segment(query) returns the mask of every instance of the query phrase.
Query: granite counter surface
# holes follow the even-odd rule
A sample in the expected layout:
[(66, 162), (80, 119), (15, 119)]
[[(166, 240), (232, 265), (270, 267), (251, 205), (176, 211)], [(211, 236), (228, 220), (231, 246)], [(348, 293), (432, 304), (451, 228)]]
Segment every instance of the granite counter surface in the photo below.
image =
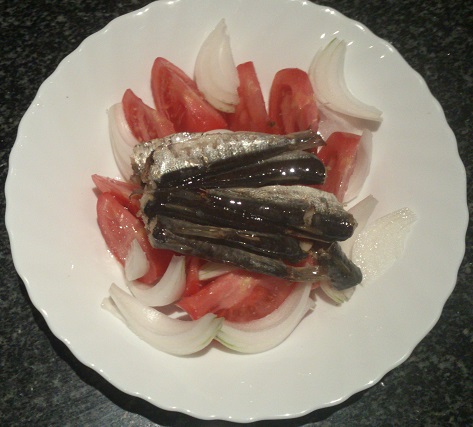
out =
[[(11, 255), (8, 236), (4, 225), (5, 199), (3, 190), (8, 168), (8, 157), (15, 140), (19, 122), (43, 81), (52, 73), (62, 59), (77, 47), (84, 38), (104, 27), (111, 19), (146, 5), (146, 1), (132, 0), (112, 1), (72, 0), (10, 1), (0, 0), (0, 83), (2, 98), (0, 105), (0, 176), (1, 180), (0, 281), (0, 425), (85, 425), (96, 426), (115, 425), (140, 426), (229, 425), (221, 421), (210, 422), (199, 421), (182, 414), (163, 411), (141, 400), (122, 393), (76, 359), (64, 344), (51, 333), (42, 316), (31, 303), (21, 280), (15, 271)], [(379, 383), (334, 407), (316, 411), (302, 418), (280, 422), (262, 422), (256, 424), (288, 426), (368, 426), (389, 425), (408, 426), (473, 425), (473, 231), (470, 223), (466, 238), (466, 253), (460, 268), (456, 287), (446, 303), (439, 321), (403, 364), (387, 374)], [(394, 45), (412, 67), (424, 77), (431, 91), (443, 107), (448, 122), (456, 135), (459, 152), (467, 172), (469, 213), (473, 207), (472, 180), (473, 156), (472, 97), (473, 2), (457, 0), (420, 2), (416, 0), (383, 1), (331, 0), (323, 3), (364, 24), (376, 34)]]

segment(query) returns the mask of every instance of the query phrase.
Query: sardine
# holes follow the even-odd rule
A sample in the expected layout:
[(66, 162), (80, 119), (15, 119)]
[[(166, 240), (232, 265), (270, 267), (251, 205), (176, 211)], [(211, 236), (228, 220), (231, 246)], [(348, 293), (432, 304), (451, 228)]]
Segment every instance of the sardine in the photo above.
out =
[(356, 226), (355, 219), (332, 194), (314, 188), (303, 186), (268, 186), (257, 188), (240, 188), (208, 189), (197, 192), (188, 190), (156, 191), (147, 194), (142, 200), (142, 211), (149, 217), (159, 212), (165, 215), (204, 224), (244, 229), (253, 231), (276, 232), (305, 238), (330, 242), (347, 240), (351, 236)]
[(246, 165), (257, 163), (285, 152), (313, 148), (324, 144), (322, 137), (313, 131), (305, 131), (287, 135), (277, 135), (249, 132), (199, 133), (180, 133), (154, 140), (135, 146), (132, 158), (132, 165), (134, 172), (133, 180), (156, 187), (169, 187), (182, 185), (186, 181), (197, 179), (206, 175), (213, 175)]
[(281, 224), (303, 233), (305, 236), (327, 241), (342, 241), (350, 238), (357, 224), (353, 216), (344, 209), (342, 204), (338, 201), (334, 195), (311, 187), (303, 186), (267, 186), (258, 188), (246, 188), (212, 189), (206, 190), (206, 194), (212, 199), (214, 203), (236, 211), (243, 211), (265, 219), (277, 224)]
[(153, 218), (152, 234), (156, 234), (156, 239), (159, 240), (160, 236), (167, 232), (171, 232), (177, 236), (199, 240), (205, 240), (215, 244), (219, 244), (242, 249), (252, 253), (259, 254), (272, 258), (279, 259), (291, 263), (297, 263), (307, 258), (308, 254), (302, 250), (298, 240), (294, 238), (280, 234), (267, 233), (210, 225), (201, 225), (189, 221), (178, 219), (168, 217), (164, 215), (158, 215)]
[(361, 270), (344, 255), (338, 243), (332, 243), (327, 246), (323, 246), (311, 251), (312, 263), (302, 266), (295, 266), (289, 265), (279, 259), (273, 258), (229, 245), (221, 241), (214, 241), (176, 234), (167, 225), (165, 221), (160, 221), (157, 217), (149, 224), (150, 232), (150, 242), (154, 247), (172, 250), (182, 254), (195, 256), (212, 261), (231, 264), (246, 270), (286, 279), (295, 282), (315, 281), (329, 278), (337, 289), (345, 289), (356, 285), (362, 281)]
[[(324, 183), (326, 174), (325, 167), (321, 160), (313, 153), (300, 150), (288, 152), (256, 162), (233, 168), (216, 173), (207, 173), (203, 175), (182, 180), (180, 184), (172, 185), (176, 188), (197, 189), (239, 187), (256, 187), (270, 185), (315, 185)], [(160, 184), (160, 188), (165, 187)]]
[(324, 143), (317, 133), (308, 131), (285, 136), (245, 132), (197, 134), (181, 133), (136, 146), (133, 157), (134, 180), (143, 186), (140, 214), (147, 230), (150, 242), (154, 247), (170, 249), (182, 254), (197, 256), (212, 261), (230, 263), (244, 269), (294, 281), (314, 281), (329, 278), (337, 289), (345, 289), (361, 282), (361, 271), (342, 252), (337, 242), (350, 238), (357, 224), (354, 218), (332, 194), (299, 183), (313, 184), (323, 182), (325, 175), (325, 168), (316, 155), (302, 150), (313, 148)]

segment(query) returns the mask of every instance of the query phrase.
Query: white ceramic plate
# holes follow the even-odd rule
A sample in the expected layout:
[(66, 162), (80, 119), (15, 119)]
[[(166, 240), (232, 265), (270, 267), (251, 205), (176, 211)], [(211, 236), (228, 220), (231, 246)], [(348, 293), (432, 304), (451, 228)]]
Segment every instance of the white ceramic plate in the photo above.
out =
[[(40, 310), (54, 334), (67, 344), (76, 357), (122, 390), (168, 410), (180, 411), (203, 419), (216, 418), (242, 422), (260, 419), (294, 417), (337, 403), (377, 382), (385, 373), (402, 362), (436, 322), (456, 280), (457, 271), (464, 252), (464, 235), (467, 221), (465, 172), (457, 152), (456, 142), (441, 109), (420, 76), (410, 68), (393, 47), (362, 26), (331, 9), (300, 1), (279, 0), (180, 0), (159, 2), (113, 21), (108, 27), (86, 39), (77, 50), (67, 57), (42, 86), (23, 119), (12, 154), (7, 185), (7, 223), (15, 264), (36, 307)], [(379, 281), (358, 290), (350, 303), (338, 308), (318, 299), (316, 308), (280, 347), (258, 355), (238, 355), (214, 347), (194, 357), (180, 358), (158, 352), (140, 340), (100, 306), (112, 281), (123, 283), (121, 270), (107, 251), (96, 222), (92, 174), (119, 176), (109, 144), (106, 109), (121, 99), (124, 90), (129, 87), (150, 104), (149, 75), (154, 57), (164, 56), (191, 74), (199, 45), (222, 17), (227, 21), (236, 63), (253, 60), (266, 94), (275, 71), (286, 66), (307, 69), (315, 51), (334, 35), (350, 41), (346, 61), (347, 83), (355, 94), (384, 111), (384, 122), (374, 136), (374, 160), (371, 174), (360, 197), (371, 193), (380, 200), (376, 216), (408, 205), (419, 216), (408, 241), (404, 257)]]

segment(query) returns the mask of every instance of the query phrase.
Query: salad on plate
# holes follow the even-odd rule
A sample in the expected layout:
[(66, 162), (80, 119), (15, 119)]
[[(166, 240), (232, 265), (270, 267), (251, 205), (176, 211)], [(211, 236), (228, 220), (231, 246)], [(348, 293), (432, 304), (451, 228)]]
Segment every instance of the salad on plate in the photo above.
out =
[(369, 129), (381, 125), (383, 112), (354, 98), (344, 81), (345, 40), (335, 38), (316, 54), (308, 70), (284, 67), (275, 74), (266, 105), (254, 63), (250, 61), (235, 66), (225, 20), (221, 20), (202, 45), (196, 59), (193, 77), (188, 76), (175, 64), (162, 57), (156, 58), (152, 67), (150, 85), (154, 106), (147, 105), (131, 88), (125, 91), (121, 101), (109, 108), (109, 130), (114, 156), (123, 180), (95, 174), (92, 178), (99, 192), (97, 199), (98, 224), (109, 250), (123, 266), (125, 289), (113, 283), (102, 305), (119, 318), (142, 339), (159, 350), (176, 355), (197, 353), (215, 340), (236, 352), (255, 353), (271, 349), (286, 339), (306, 314), (315, 308), (315, 294), (321, 291), (337, 304), (349, 301), (357, 285), (375, 280), (402, 254), (403, 244), (416, 215), (405, 207), (368, 223), (377, 202), (372, 195), (358, 201), (358, 195), (369, 172), (373, 134)]

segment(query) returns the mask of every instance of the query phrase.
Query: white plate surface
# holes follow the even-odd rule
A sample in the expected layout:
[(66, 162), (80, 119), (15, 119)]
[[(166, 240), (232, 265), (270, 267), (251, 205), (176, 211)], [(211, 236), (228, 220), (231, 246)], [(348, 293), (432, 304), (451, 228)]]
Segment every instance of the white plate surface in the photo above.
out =
[[(179, 411), (204, 419), (215, 418), (237, 421), (294, 417), (343, 401), (352, 394), (376, 383), (385, 373), (402, 362), (438, 320), (444, 304), (453, 289), (464, 250), (464, 237), (467, 223), (465, 170), (458, 156), (456, 142), (439, 105), (420, 76), (414, 72), (391, 45), (373, 35), (368, 29), (331, 9), (301, 1), (279, 0), (179, 0), (156, 2), (139, 11), (118, 18), (102, 30), (86, 39), (79, 48), (63, 60), (55, 72), (45, 81), (23, 119), (11, 157), (7, 186), (7, 223), (15, 264), (36, 307), (40, 310), (54, 334), (67, 344), (76, 357), (123, 391), (141, 397), (162, 408)], [(238, 355), (215, 346), (194, 357), (180, 358), (161, 353), (142, 342), (100, 306), (112, 281), (123, 283), (121, 270), (107, 251), (96, 222), (92, 174), (118, 176), (108, 138), (106, 108), (120, 100), (125, 89), (130, 88), (150, 104), (149, 74), (154, 57), (164, 56), (191, 74), (199, 45), (222, 17), (227, 21), (236, 63), (253, 60), (266, 95), (274, 73), (285, 66), (307, 69), (315, 51), (335, 35), (350, 41), (346, 61), (346, 79), (353, 93), (384, 111), (384, 122), (374, 135), (374, 160), (371, 173), (360, 197), (371, 193), (380, 201), (375, 216), (407, 206), (419, 216), (408, 240), (404, 257), (377, 282), (359, 289), (349, 303), (339, 308), (318, 299), (316, 308), (280, 347), (258, 355)]]

